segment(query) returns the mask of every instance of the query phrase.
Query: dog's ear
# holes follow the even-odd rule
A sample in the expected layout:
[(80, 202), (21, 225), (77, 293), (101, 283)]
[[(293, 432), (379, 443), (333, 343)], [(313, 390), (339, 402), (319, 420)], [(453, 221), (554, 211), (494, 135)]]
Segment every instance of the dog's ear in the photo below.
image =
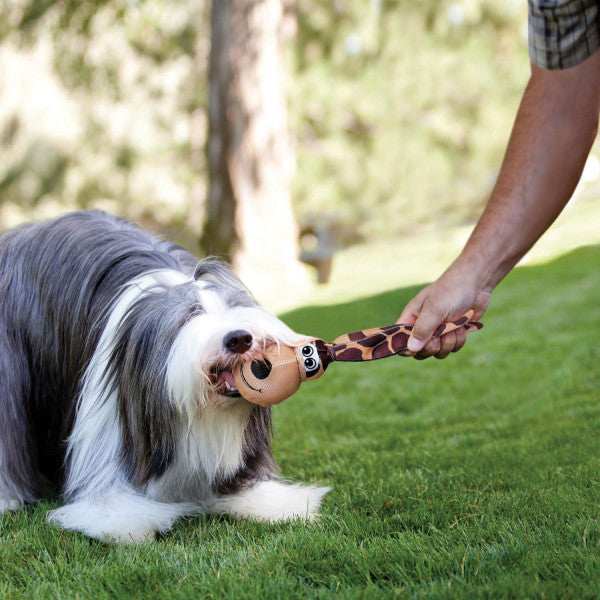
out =
[(199, 261), (196, 267), (194, 275), (194, 280), (204, 279), (216, 283), (233, 285), (237, 287), (244, 287), (242, 281), (232, 272), (228, 263), (223, 259), (214, 256), (210, 256)]
[(195, 281), (204, 280), (222, 289), (227, 294), (230, 305), (243, 305), (248, 306), (257, 304), (250, 291), (244, 284), (232, 271), (227, 262), (220, 258), (211, 256), (203, 259), (197, 264), (194, 275)]

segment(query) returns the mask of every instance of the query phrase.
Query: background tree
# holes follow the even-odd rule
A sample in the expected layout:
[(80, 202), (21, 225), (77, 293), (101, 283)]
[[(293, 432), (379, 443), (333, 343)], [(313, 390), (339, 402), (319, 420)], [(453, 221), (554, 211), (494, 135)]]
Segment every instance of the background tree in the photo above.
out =
[(201, 243), (206, 252), (229, 256), (238, 272), (252, 289), (265, 292), (280, 285), (298, 285), (305, 281), (305, 272), (298, 260), (298, 229), (293, 212), (290, 191), (290, 183), (294, 162), (288, 127), (281, 42), (284, 15), (282, 0), (213, 0), (211, 50), (209, 69), (209, 132), (208, 155), (209, 188), (206, 216)]
[[(287, 231), (289, 192), (289, 174), (297, 156), (291, 192), (296, 216), (303, 222), (343, 222), (343, 243), (410, 236), (428, 229), (469, 223), (487, 199), (528, 73), (527, 46), (520, 32), (526, 23), (526, 0), (436, 0), (426, 3), (409, 0), (274, 0), (270, 2), (221, 0), (215, 4), (220, 15), (221, 65), (212, 69), (211, 121), (223, 120), (208, 148), (211, 13), (209, 0), (89, 0), (14, 0), (0, 5), (0, 228), (80, 208), (102, 208), (127, 217), (162, 233), (196, 251), (207, 216), (213, 252), (228, 253), (231, 247), (218, 239), (231, 237), (238, 266), (250, 245), (273, 244), (264, 254), (269, 264), (287, 254), (286, 242), (296, 237)], [(281, 51), (281, 1), (289, 5), (298, 34)], [(208, 155), (213, 172), (222, 169), (228, 177), (208, 193)], [(226, 206), (222, 198), (241, 196), (265, 199)], [(289, 74), (287, 115), (283, 101), (282, 70)], [(249, 124), (268, 112), (268, 128)], [(267, 235), (260, 233), (264, 222), (279, 225)], [(293, 154), (285, 126), (288, 116), (293, 137)], [(293, 281), (299, 271), (285, 269)], [(260, 263), (261, 281), (267, 269)]]

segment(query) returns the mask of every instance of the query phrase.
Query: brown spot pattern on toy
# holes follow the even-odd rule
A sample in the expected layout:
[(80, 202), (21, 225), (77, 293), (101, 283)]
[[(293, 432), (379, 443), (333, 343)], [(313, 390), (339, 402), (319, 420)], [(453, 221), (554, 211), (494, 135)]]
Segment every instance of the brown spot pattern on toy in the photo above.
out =
[[(363, 330), (342, 335), (331, 344), (324, 344), (327, 348), (328, 359), (327, 364), (332, 360), (339, 361), (354, 362), (375, 360), (398, 354), (405, 350), (413, 327), (410, 325), (397, 324), (388, 326)], [(480, 329), (484, 326), (480, 323), (475, 321), (469, 321), (474, 311), (470, 311), (453, 322), (442, 324), (435, 331), (433, 337), (436, 338), (455, 330), (462, 326), (467, 332)]]

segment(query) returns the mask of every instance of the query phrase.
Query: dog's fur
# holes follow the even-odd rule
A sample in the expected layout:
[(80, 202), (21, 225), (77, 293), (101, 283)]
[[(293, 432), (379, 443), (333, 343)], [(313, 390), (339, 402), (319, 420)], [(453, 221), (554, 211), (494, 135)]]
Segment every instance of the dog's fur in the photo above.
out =
[[(68, 503), (48, 514), (49, 521), (98, 539), (117, 541), (144, 541), (170, 529), (178, 517), (204, 512), (268, 520), (315, 517), (326, 488), (287, 483), (278, 478), (278, 469), (270, 448), (270, 410), (242, 400), (224, 383), (232, 380), (227, 375), (240, 360), (259, 355), (266, 342), (295, 343), (300, 337), (256, 303), (240, 281), (224, 265), (211, 259), (199, 262), (183, 248), (158, 239), (123, 220), (93, 211), (76, 213), (50, 221), (22, 226), (0, 237), (0, 511), (18, 509), (24, 502), (34, 502), (48, 484), (57, 485)], [(243, 353), (233, 353), (224, 346), (225, 335), (238, 329), (251, 333), (252, 345)]]

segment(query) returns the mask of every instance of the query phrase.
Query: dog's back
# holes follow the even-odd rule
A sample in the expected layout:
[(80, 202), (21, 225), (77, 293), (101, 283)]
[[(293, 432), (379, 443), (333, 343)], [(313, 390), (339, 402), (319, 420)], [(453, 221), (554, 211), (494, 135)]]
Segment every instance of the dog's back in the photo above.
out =
[[(59, 480), (66, 440), (72, 427), (73, 410), (83, 373), (95, 349), (111, 304), (126, 283), (148, 271), (168, 268), (192, 274), (196, 263), (194, 257), (178, 246), (161, 240), (123, 220), (97, 211), (72, 213), (54, 220), (25, 225), (0, 237), (0, 412), (6, 416), (0, 421), (0, 435), (10, 442), (5, 445), (19, 455), (0, 458), (0, 477), (19, 482), (27, 490), (36, 473), (54, 484)], [(35, 493), (31, 489), (24, 499)]]

